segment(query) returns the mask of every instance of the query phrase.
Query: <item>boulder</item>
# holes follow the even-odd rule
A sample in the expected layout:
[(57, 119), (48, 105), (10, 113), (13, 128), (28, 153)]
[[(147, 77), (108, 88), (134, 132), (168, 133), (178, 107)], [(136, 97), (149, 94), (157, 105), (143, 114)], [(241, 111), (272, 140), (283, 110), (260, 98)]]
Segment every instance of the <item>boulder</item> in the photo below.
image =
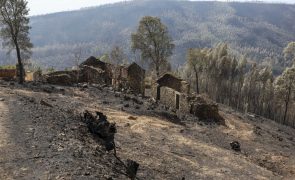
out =
[(230, 143), (231, 148), (235, 151), (240, 152), (241, 151), (241, 147), (239, 142), (238, 141), (234, 141)]

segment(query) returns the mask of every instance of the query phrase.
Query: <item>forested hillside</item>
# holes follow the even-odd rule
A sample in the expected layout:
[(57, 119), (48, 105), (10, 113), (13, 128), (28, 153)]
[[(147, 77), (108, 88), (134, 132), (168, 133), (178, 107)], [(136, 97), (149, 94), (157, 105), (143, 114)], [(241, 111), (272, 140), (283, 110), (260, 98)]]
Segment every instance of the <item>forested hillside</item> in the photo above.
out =
[[(282, 49), (286, 46), (288, 42), (295, 40), (295, 5), (273, 4), (241, 3), (205, 2), (171, 1), (134, 1), (113, 4), (76, 11), (37, 16), (31, 18), (31, 38), (35, 47), (32, 59), (36, 62), (38, 66), (44, 66), (62, 69), (74, 65), (73, 54), (82, 49), (85, 57), (91, 55), (100, 56), (107, 52), (113, 47), (117, 45), (123, 48), (132, 60), (133, 56), (130, 52), (130, 34), (135, 31), (139, 21), (142, 17), (148, 15), (160, 17), (167, 26), (174, 40), (176, 46), (172, 60), (173, 67), (177, 67), (185, 62), (185, 53), (188, 48), (202, 47), (211, 47), (221, 42), (228, 43), (233, 53), (237, 55), (244, 54), (251, 59), (259, 62), (272, 60), (275, 63), (282, 60)], [(1, 54), (1, 60), (7, 59), (4, 50)]]

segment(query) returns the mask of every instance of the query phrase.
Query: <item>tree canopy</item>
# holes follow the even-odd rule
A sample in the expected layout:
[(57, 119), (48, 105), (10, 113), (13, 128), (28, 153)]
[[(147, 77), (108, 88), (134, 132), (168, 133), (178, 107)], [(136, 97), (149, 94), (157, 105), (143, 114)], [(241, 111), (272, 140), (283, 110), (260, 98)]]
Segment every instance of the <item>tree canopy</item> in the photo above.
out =
[(141, 19), (138, 27), (137, 32), (131, 35), (132, 43), (132, 51), (140, 50), (142, 59), (147, 60), (154, 69), (158, 78), (160, 75), (160, 68), (165, 65), (168, 61), (169, 57), (173, 54), (174, 45), (170, 36), (168, 32), (168, 28), (163, 24), (159, 18), (150, 16), (146, 16)]
[(285, 47), (283, 52), (287, 63), (288, 61), (290, 65), (291, 64), (293, 64), (291, 63), (295, 64), (295, 42), (291, 42), (286, 46), (288, 47)]

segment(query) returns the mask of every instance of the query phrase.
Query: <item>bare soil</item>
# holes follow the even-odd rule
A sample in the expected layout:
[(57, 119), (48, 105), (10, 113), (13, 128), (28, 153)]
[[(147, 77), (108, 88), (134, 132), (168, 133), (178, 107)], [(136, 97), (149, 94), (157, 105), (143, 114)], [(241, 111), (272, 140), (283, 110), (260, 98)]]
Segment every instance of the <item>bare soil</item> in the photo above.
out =
[[(0, 179), (124, 179), (128, 179), (124, 174), (124, 165), (114, 157), (113, 152), (106, 152), (98, 139), (91, 134), (79, 115), (85, 110), (100, 111), (107, 115), (109, 121), (116, 123), (118, 132), (115, 137), (118, 157), (124, 162), (128, 159), (134, 160), (140, 164), (139, 170), (137, 175), (138, 179), (172, 179), (179, 180), (184, 178), (189, 180), (206, 179), (295, 179), (295, 130), (266, 119), (258, 117), (253, 118), (234, 111), (225, 106), (221, 106), (221, 114), (226, 120), (226, 126), (220, 126), (215, 124), (202, 122), (191, 116), (178, 114), (178, 116), (166, 108), (160, 105), (155, 105), (149, 98), (134, 97), (137, 101), (127, 99), (125, 94), (115, 92), (111, 89), (91, 86), (84, 88), (26, 84), (25, 86), (11, 85), (6, 82), (0, 82)], [(241, 152), (236, 152), (231, 149), (230, 144), (233, 140), (241, 143)]]

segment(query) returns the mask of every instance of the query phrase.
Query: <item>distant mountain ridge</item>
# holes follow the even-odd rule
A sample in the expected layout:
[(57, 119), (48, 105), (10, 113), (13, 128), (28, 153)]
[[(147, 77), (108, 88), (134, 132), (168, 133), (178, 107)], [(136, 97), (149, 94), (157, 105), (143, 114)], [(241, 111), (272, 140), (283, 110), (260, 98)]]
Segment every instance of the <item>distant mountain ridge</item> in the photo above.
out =
[[(220, 42), (227, 42), (235, 55), (245, 54), (250, 58), (260, 62), (265, 61), (269, 57), (282, 61), (281, 55), (282, 49), (286, 46), (289, 41), (295, 41), (295, 6), (284, 4), (244, 3), (209, 2), (187, 1), (167, 1), (139, 1), (123, 2), (75, 11), (57, 13), (40, 16), (35, 16), (31, 18), (31, 39), (35, 46), (32, 59), (40, 66), (52, 67), (61, 69), (74, 66), (73, 53), (82, 47), (84, 50), (83, 56), (87, 57), (91, 55), (100, 56), (109, 51), (113, 46), (118, 45), (122, 47), (131, 59), (135, 59), (130, 51), (130, 37), (131, 33), (136, 31), (136, 28), (141, 18), (147, 15), (160, 17), (168, 27), (176, 46), (175, 52), (172, 58), (172, 63), (174, 67), (181, 66), (185, 61), (185, 53), (188, 48), (199, 47), (211, 47)], [(0, 64), (7, 63), (5, 54), (2, 50)]]

